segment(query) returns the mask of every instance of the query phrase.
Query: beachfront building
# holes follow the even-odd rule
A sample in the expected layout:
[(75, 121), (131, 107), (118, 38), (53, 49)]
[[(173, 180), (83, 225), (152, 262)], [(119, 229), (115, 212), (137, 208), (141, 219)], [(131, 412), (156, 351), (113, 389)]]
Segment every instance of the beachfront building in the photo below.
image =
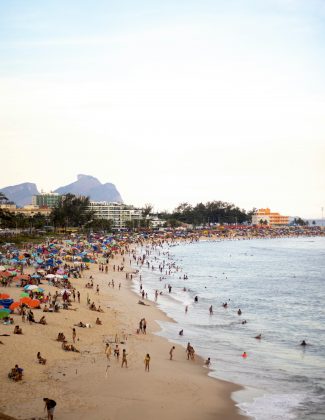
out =
[(27, 205), (23, 207), (18, 207), (14, 204), (0, 204), (0, 208), (14, 214), (21, 214), (28, 217), (32, 217), (38, 214), (44, 215), (45, 216), (49, 216), (51, 212), (51, 209), (47, 207), (46, 208), (35, 205)]
[(139, 226), (141, 220), (143, 219), (142, 210), (124, 204), (111, 202), (102, 202), (90, 201), (89, 210), (94, 212), (94, 218), (100, 219), (111, 220), (113, 223), (113, 227), (119, 229), (129, 227), (135, 227)]
[(35, 194), (32, 198), (32, 204), (35, 206), (43, 207), (52, 209), (58, 205), (62, 198), (62, 196), (57, 193), (49, 192), (51, 193), (43, 193), (36, 195)]
[(255, 214), (252, 217), (252, 224), (255, 225), (262, 225), (262, 224), (270, 226), (279, 226), (288, 225), (289, 223), (289, 216), (283, 216), (279, 213), (273, 212), (268, 208), (264, 208), (266, 209), (261, 209), (257, 210)]

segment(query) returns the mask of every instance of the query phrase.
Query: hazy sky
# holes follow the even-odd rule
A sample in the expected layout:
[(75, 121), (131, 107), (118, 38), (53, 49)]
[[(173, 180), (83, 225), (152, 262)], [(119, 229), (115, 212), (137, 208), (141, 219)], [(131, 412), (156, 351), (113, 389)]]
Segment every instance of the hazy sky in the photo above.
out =
[(114, 182), (126, 203), (138, 205), (153, 203), (155, 210), (172, 209), (181, 202), (197, 203), (212, 200), (230, 201), (246, 209), (267, 206), (284, 214), (315, 218), (321, 217), (321, 207), (325, 205), (325, 0), (319, 0), (78, 0), (0, 0), (0, 91), (1, 187), (28, 181), (47, 191), (75, 181), (78, 173), (93, 175), (103, 182)]

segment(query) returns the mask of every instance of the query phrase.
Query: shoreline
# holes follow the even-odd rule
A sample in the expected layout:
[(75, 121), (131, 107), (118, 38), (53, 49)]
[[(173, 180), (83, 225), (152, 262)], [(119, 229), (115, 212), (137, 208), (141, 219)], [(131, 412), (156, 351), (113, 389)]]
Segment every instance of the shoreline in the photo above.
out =
[[(8, 387), (0, 393), (1, 411), (20, 419), (43, 418), (43, 397), (48, 396), (59, 402), (56, 411), (58, 417), (62, 419), (87, 419), (92, 416), (97, 419), (128, 420), (154, 416), (158, 420), (168, 416), (172, 419), (225, 419), (234, 420), (248, 418), (240, 414), (230, 395), (243, 387), (208, 376), (209, 371), (203, 367), (203, 359), (198, 357), (195, 362), (187, 361), (183, 347), (175, 344), (175, 361), (168, 360), (170, 345), (169, 340), (154, 334), (160, 329), (157, 320), (172, 320), (153, 302), (148, 300), (150, 306), (138, 305), (139, 296), (132, 289), (130, 280), (125, 280), (125, 272), (113, 272), (111, 264), (118, 264), (123, 258), (119, 255), (110, 261), (108, 274), (100, 273), (96, 264), (92, 265), (91, 270), (84, 273), (84, 279), (71, 280), (81, 294), (81, 303), (76, 311), (61, 310), (59, 314), (46, 314), (49, 326), (26, 325), (15, 319), (27, 334), (20, 337), (10, 336), (13, 340), (25, 338), (24, 348), (31, 347), (30, 351), (40, 350), (43, 356), (48, 358), (49, 364), (43, 368), (32, 361), (36, 357), (26, 354), (9, 355), (9, 367), (18, 362), (26, 371), (23, 383), (12, 383), (8, 381)], [(104, 351), (105, 347), (104, 342), (109, 338), (112, 342), (116, 333), (120, 336), (120, 341), (124, 341), (127, 349), (129, 365), (129, 369), (122, 369), (112, 355), (108, 368)], [(54, 337), (62, 329), (71, 342), (70, 330), (73, 324), (80, 321), (93, 323), (92, 329), (77, 328), (77, 337), (81, 340), (76, 342), (76, 347), (80, 348), (81, 354), (63, 352), (55, 342)], [(52, 343), (45, 345), (40, 336), (34, 338), (39, 343), (27, 343), (25, 339), (36, 333), (38, 328), (44, 328), (48, 339), (52, 337)], [(104, 309), (105, 313), (91, 312), (85, 304), (86, 293)], [(94, 284), (100, 285), (100, 295), (96, 295), (94, 290), (86, 289), (83, 285), (91, 273), (94, 278)], [(147, 320), (149, 333), (145, 335), (136, 333), (138, 320), (145, 316)], [(143, 358), (149, 351), (151, 358), (151, 372), (144, 372)], [(20, 391), (19, 409), (9, 396), (14, 395), (17, 387)], [(2, 377), (8, 369), (8, 359), (4, 368), (4, 361), (0, 361), (0, 366)], [(116, 285), (114, 289), (106, 286), (113, 276)], [(23, 388), (29, 391), (29, 398), (22, 400)], [(102, 320), (103, 325), (93, 325), (97, 316)], [(130, 273), (135, 271), (129, 264), (125, 264), (126, 270)], [(51, 320), (52, 316), (58, 319), (53, 327)], [(40, 311), (35, 311), (36, 319), (40, 316)], [(7, 287), (6, 291), (11, 292), (14, 287)], [(120, 291), (117, 286), (120, 281), (122, 286)], [(53, 292), (56, 288), (45, 286)]]

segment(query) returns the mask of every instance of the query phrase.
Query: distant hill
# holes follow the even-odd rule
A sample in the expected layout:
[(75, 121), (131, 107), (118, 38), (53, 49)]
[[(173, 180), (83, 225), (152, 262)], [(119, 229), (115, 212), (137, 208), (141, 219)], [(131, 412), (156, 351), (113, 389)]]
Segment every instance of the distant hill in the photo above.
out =
[(103, 184), (96, 178), (89, 175), (78, 174), (77, 181), (57, 189), (54, 192), (61, 194), (71, 193), (76, 195), (80, 195), (89, 196), (91, 200), (96, 201), (100, 201), (117, 202), (121, 203), (123, 202), (122, 198), (115, 185), (111, 183), (107, 183)]
[[(61, 194), (71, 193), (77, 195), (89, 196), (92, 201), (103, 201), (124, 203), (123, 202), (122, 198), (115, 185), (111, 183), (102, 184), (97, 178), (87, 175), (81, 174), (77, 176), (77, 181), (62, 187), (57, 188), (54, 192)], [(24, 183), (16, 185), (0, 188), (0, 191), (7, 197), (9, 201), (12, 201), (19, 207), (32, 203), (32, 196), (39, 194), (36, 184), (32, 183)]]
[(27, 183), (22, 183), (17, 185), (5, 187), (0, 189), (1, 192), (7, 197), (9, 201), (13, 201), (17, 206), (23, 206), (29, 204), (31, 204), (32, 200), (32, 196), (39, 194), (39, 192), (35, 183), (25, 182)]

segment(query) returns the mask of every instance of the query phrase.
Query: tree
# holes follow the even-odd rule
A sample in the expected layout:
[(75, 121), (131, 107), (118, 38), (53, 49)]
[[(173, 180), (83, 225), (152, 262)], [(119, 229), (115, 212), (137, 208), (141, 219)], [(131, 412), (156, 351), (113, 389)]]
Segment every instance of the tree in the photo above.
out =
[(98, 219), (96, 218), (92, 220), (87, 224), (87, 227), (91, 228), (96, 231), (96, 230), (101, 231), (111, 232), (112, 230), (113, 224), (113, 220), (107, 219)]
[(148, 216), (149, 216), (153, 209), (153, 206), (149, 203), (145, 204), (145, 205), (142, 210), (142, 214), (144, 219)]
[(0, 192), (0, 204), (4, 204), (8, 202), (9, 201), (8, 199), (3, 192)]
[(298, 217), (299, 218), (294, 218), (294, 219), (293, 223), (298, 226), (307, 226), (309, 224), (308, 221), (304, 221), (302, 218)]
[(72, 194), (68, 194), (63, 197), (57, 205), (53, 210), (51, 214), (51, 218), (53, 222), (55, 227), (80, 227), (90, 222), (93, 218), (94, 213), (89, 209), (89, 197), (85, 197), (81, 196), (78, 197)]

